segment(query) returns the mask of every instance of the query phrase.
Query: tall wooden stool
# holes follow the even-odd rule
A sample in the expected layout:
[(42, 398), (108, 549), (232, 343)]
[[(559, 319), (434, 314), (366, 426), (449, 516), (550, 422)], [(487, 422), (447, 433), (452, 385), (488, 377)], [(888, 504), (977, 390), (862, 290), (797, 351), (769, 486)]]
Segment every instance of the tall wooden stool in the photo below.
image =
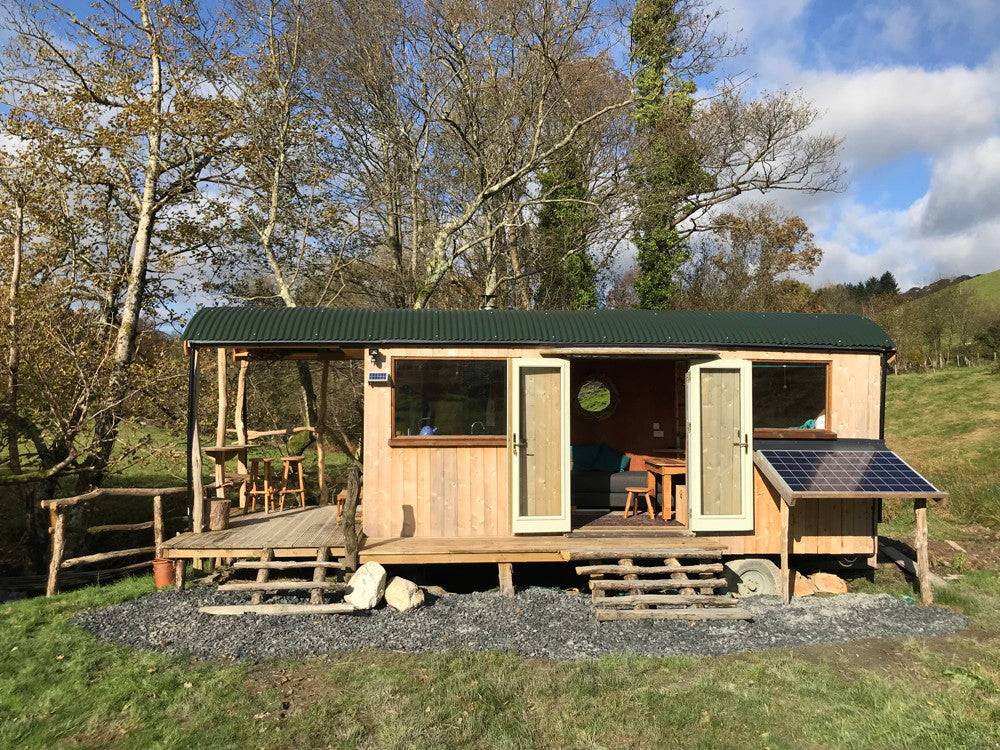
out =
[(656, 487), (655, 478), (651, 472), (647, 472), (647, 485), (644, 487), (626, 487), (626, 491), (627, 495), (625, 508), (623, 516), (626, 519), (630, 516), (630, 509), (634, 515), (638, 513), (637, 503), (635, 499), (637, 495), (645, 497), (647, 512), (650, 519), (654, 519), (655, 515), (652, 497), (656, 491)]
[[(298, 495), (301, 507), (306, 507), (306, 491), (303, 470), (303, 456), (285, 456), (281, 458), (283, 464), (282, 487), (279, 493), (279, 510), (285, 510), (285, 495)], [(290, 486), (289, 480), (293, 475), (297, 475), (297, 483)]]
[(251, 459), (250, 466), (249, 512), (256, 512), (257, 497), (263, 498), (263, 508), (265, 513), (273, 510), (275, 498), (275, 489), (273, 485), (272, 464), (273, 459), (255, 457)]

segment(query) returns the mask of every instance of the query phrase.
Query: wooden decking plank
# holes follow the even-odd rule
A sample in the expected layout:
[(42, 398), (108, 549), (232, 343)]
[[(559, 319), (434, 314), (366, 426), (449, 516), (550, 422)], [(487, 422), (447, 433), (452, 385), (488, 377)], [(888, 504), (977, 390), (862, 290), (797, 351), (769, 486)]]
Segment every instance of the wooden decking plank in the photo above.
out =
[(343, 603), (317, 605), (307, 604), (276, 604), (204, 606), (199, 608), (199, 613), (221, 616), (236, 616), (249, 614), (262, 615), (304, 615), (327, 614), (350, 614), (358, 611), (351, 605)]
[(752, 619), (752, 615), (748, 612), (736, 609), (726, 609), (705, 608), (701, 609), (679, 609), (669, 610), (657, 609), (635, 610), (596, 610), (595, 614), (598, 621), (632, 620), (687, 620), (691, 621), (714, 620), (747, 620)]

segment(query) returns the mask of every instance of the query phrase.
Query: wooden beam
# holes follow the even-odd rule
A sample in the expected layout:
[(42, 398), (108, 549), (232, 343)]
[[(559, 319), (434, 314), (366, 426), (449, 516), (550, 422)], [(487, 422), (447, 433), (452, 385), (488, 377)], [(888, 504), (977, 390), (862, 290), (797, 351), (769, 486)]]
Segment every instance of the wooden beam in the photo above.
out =
[(687, 573), (723, 573), (724, 566), (720, 563), (710, 563), (708, 564), (683, 565), (637, 566), (617, 565), (613, 564), (580, 566), (575, 568), (575, 572), (580, 575), (609, 574), (613, 575), (630, 574), (662, 574), (682, 572)]
[[(239, 364), (235, 397), (234, 424), (237, 444), (244, 445), (248, 444), (246, 421), (246, 411), (247, 397), (246, 390), (248, 362), (240, 359)], [(239, 452), (237, 456), (237, 473), (244, 475), (249, 475), (245, 453)], [(247, 504), (247, 487), (245, 483), (240, 486), (239, 493), (239, 508), (245, 508)]]
[(790, 520), (791, 506), (785, 502), (779, 502), (780, 508), (780, 561), (782, 584), (782, 597), (785, 604), (790, 603), (792, 594), (790, 568), (790, 550), (792, 542), (790, 527)]
[(193, 370), (190, 387), (192, 392), (190, 396), (193, 402), (193, 412), (190, 416), (190, 458), (192, 485), (192, 530), (196, 533), (201, 533), (204, 529), (204, 492), (202, 472), (202, 457), (199, 431), (198, 406), (198, 394), (200, 381), (199, 366), (199, 351), (196, 347), (191, 352)]
[[(686, 579), (640, 579), (630, 580), (596, 579), (589, 581), (591, 590), (630, 590), (641, 591), (671, 589), (692, 589), (693, 594), (693, 581)], [(697, 579), (697, 586), (703, 588), (723, 588), (728, 584), (725, 579)]]
[(164, 526), (162, 496), (157, 494), (153, 499), (152, 507), (153, 517), (152, 523), (155, 551), (155, 557), (160, 558), (164, 541)]
[(358, 611), (352, 605), (344, 603), (337, 603), (333, 604), (273, 604), (204, 606), (199, 608), (200, 613), (219, 616), (262, 615), (272, 616), (289, 615), (336, 614), (350, 614)]
[(646, 594), (637, 594), (605, 597), (596, 601), (594, 606), (599, 608), (608, 607), (623, 607), (641, 604), (661, 606), (670, 605), (702, 605), (706, 604), (727, 607), (736, 606), (739, 602), (735, 597), (715, 594)]
[(317, 464), (317, 477), (319, 500), (319, 505), (327, 505), (330, 501), (329, 492), (326, 485), (325, 456), (326, 423), (327, 417), (327, 395), (330, 365), (328, 361), (324, 361), (322, 365), (318, 403), (317, 423), (315, 429)]
[(634, 559), (653, 558), (663, 559), (669, 557), (680, 559), (703, 558), (717, 559), (722, 557), (722, 549), (709, 549), (693, 547), (673, 547), (666, 545), (655, 547), (640, 547), (632, 548), (609, 545), (605, 548), (589, 548), (565, 550), (562, 554), (564, 559), (573, 561), (580, 560), (593, 560), (616, 559), (627, 557)]
[(513, 564), (509, 562), (500, 562), (498, 566), (499, 585), (501, 594), (508, 597), (515, 597), (515, 590), (513, 582)]
[(65, 548), (65, 515), (57, 509), (50, 509), (51, 555), (46, 590), (46, 597), (54, 596), (58, 591), (58, 578), (59, 572), (62, 567), (62, 560)]
[(917, 555), (917, 574), (921, 600), (924, 605), (929, 605), (933, 603), (933, 590), (930, 579), (930, 573), (928, 547), (927, 499), (914, 499), (914, 507), (916, 524), (915, 535), (915, 547)]
[(100, 525), (89, 527), (86, 530), (88, 534), (96, 534), (108, 532), (127, 532), (153, 529), (154, 525), (153, 521), (145, 522)]
[(759, 451), (753, 452), (753, 462), (755, 466), (785, 502), (783, 504), (793, 505), (795, 501), (795, 495), (787, 483)]
[[(225, 445), (228, 404), (227, 381), (227, 361), (225, 348), (218, 347), (216, 359), (218, 403), (216, 433), (216, 445), (221, 446)], [(225, 495), (225, 489), (222, 485), (225, 477), (225, 468), (224, 461), (216, 460), (214, 470), (216, 489), (215, 493), (216, 498), (223, 499)]]
[(142, 547), (99, 553), (62, 560), (61, 568), (65, 569), (81, 565), (134, 556), (136, 555), (154, 553), (157, 548), (153, 546)]
[(714, 620), (747, 620), (752, 619), (752, 615), (748, 612), (736, 609), (720, 609), (705, 608), (701, 609), (672, 609), (620, 610), (596, 610), (595, 616), (598, 621), (637, 620), (686, 620), (691, 621)]

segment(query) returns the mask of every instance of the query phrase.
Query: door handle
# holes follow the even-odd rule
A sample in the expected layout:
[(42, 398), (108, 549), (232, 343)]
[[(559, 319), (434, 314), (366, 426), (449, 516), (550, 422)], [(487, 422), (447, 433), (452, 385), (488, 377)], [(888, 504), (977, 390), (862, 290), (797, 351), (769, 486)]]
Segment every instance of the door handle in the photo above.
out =
[(512, 454), (517, 455), (519, 447), (525, 447), (526, 443), (523, 441), (518, 441), (518, 437), (516, 433), (513, 433), (512, 438)]

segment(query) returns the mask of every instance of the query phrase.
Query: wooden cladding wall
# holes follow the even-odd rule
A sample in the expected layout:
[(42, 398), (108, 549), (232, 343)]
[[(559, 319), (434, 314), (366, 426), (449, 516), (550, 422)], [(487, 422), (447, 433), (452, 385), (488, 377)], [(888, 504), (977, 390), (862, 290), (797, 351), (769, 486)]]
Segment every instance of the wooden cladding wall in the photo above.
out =
[(381, 350), (386, 359), (380, 368), (375, 368), (367, 352), (365, 357), (363, 522), (365, 534), (370, 538), (423, 537), (495, 537), (511, 535), (510, 475), (508, 446), (390, 447), (389, 442), (393, 431), (392, 385), (367, 385), (367, 373), (374, 370), (392, 372), (392, 357), (462, 358), (538, 356), (536, 349), (395, 347)]
[[(392, 430), (391, 385), (367, 385), (367, 373), (375, 369), (366, 351), (364, 479), (363, 512), (365, 533), (371, 540), (406, 536), (429, 537), (503, 537), (511, 535), (510, 465), (508, 447), (389, 447)], [(755, 351), (722, 352), (722, 357), (760, 360), (831, 361), (831, 427), (840, 437), (878, 438), (879, 429), (881, 373), (878, 355)], [(799, 501), (792, 512), (795, 553), (840, 554), (870, 554), (874, 529), (874, 501)], [(777, 554), (779, 519), (776, 496), (761, 477), (755, 475), (755, 530), (751, 533), (714, 537), (727, 544), (733, 554)], [(391, 357), (495, 357), (542, 356), (538, 348), (499, 348), (481, 347), (447, 348), (397, 347), (381, 349), (385, 358), (380, 371), (391, 372)]]

